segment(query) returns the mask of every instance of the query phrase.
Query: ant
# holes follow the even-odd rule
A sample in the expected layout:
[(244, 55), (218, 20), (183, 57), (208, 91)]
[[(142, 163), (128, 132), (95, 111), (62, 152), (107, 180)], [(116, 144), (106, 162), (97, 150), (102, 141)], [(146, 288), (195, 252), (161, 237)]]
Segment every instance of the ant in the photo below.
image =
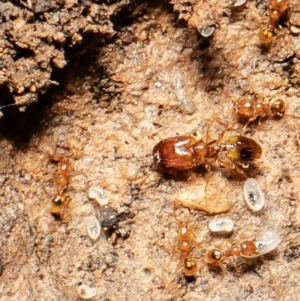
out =
[[(218, 140), (207, 143), (202, 140), (198, 141), (191, 136), (179, 136), (165, 139), (161, 141), (154, 147), (153, 152), (154, 160), (156, 167), (161, 167), (165, 170), (171, 172), (175, 170), (186, 170), (204, 164), (207, 171), (210, 171), (210, 165), (209, 163), (211, 160), (220, 162), (224, 166), (234, 169), (245, 175), (244, 171), (240, 168), (248, 168), (251, 163), (261, 157), (262, 153), (262, 148), (256, 141), (246, 136), (234, 135), (230, 136), (223, 142), (224, 133), (229, 130), (225, 130), (219, 135)], [(220, 157), (221, 153), (225, 153), (226, 161)]]
[(240, 122), (245, 123), (245, 125), (242, 132), (247, 128), (249, 124), (258, 120), (259, 127), (263, 118), (273, 117), (274, 118), (282, 118), (284, 115), (286, 110), (286, 106), (285, 102), (281, 99), (277, 99), (272, 104), (268, 104), (256, 98), (242, 97), (237, 102), (235, 106), (237, 115)]
[(54, 182), (54, 186), (56, 190), (56, 195), (52, 201), (51, 204), (51, 213), (54, 217), (55, 219), (60, 220), (62, 217), (64, 208), (70, 200), (71, 199), (69, 195), (64, 192), (66, 191), (69, 181), (69, 177), (71, 173), (72, 169), (69, 159), (61, 158), (57, 160), (57, 174), (54, 178), (55, 184)]
[(234, 263), (233, 266), (235, 270), (239, 273), (245, 269), (245, 266), (249, 266), (253, 264), (249, 260), (249, 258), (256, 258), (260, 256), (258, 252), (254, 241), (244, 241), (240, 243), (240, 245), (231, 247), (226, 251), (216, 248), (210, 250), (207, 254), (207, 262), (209, 269), (213, 270), (218, 271), (222, 270), (221, 264), (228, 264), (230, 259), (233, 259)]
[(274, 37), (277, 32), (276, 26), (277, 26), (279, 18), (283, 15), (288, 8), (289, 2), (289, 0), (270, 0), (269, 7), (268, 6), (269, 14), (269, 20), (267, 25), (266, 26), (262, 26), (259, 33), (259, 37), (261, 42), (265, 47), (269, 48), (272, 43)]
[(187, 222), (181, 221), (177, 219), (175, 212), (175, 211), (177, 207), (176, 201), (173, 205), (174, 214), (176, 219), (178, 223), (178, 232), (177, 237), (179, 253), (179, 257), (184, 269), (183, 274), (187, 277), (193, 277), (196, 273), (198, 269), (197, 263), (195, 261), (190, 255), (191, 251), (195, 244), (195, 236), (194, 232)]
[(179, 256), (181, 263), (183, 263), (184, 270), (183, 272), (185, 276), (190, 277), (195, 275), (198, 269), (197, 265), (194, 259), (190, 257), (190, 254), (193, 247), (195, 243), (195, 238), (193, 230), (190, 227), (187, 222), (178, 221), (178, 236), (177, 234), (178, 246), (180, 255)]
[(254, 240), (247, 240), (243, 241), (239, 244), (231, 247), (226, 251), (216, 248), (209, 250), (206, 257), (208, 266), (211, 268), (220, 269), (220, 264), (225, 263), (229, 258), (233, 258), (236, 262), (235, 266), (237, 270), (241, 270), (243, 264), (247, 263), (247, 260), (257, 258), (270, 252), (274, 250), (279, 244), (282, 241), (276, 231), (265, 231), (262, 235)]

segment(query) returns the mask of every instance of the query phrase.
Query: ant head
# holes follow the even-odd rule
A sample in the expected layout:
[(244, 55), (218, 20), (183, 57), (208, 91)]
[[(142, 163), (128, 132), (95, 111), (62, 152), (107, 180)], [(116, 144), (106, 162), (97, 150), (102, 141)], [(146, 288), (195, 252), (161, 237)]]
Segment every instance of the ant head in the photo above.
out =
[(281, 99), (278, 99), (272, 103), (271, 107), (272, 115), (275, 117), (281, 118), (285, 114), (286, 108), (285, 102)]

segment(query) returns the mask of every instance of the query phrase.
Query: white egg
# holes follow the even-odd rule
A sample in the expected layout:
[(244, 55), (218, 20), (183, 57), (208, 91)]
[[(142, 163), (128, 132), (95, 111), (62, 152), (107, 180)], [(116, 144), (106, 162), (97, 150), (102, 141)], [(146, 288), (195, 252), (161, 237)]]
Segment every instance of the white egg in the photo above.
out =
[(246, 203), (250, 210), (254, 211), (252, 212), (257, 212), (261, 210), (264, 206), (265, 200), (263, 193), (258, 183), (255, 179), (251, 178), (247, 179), (244, 185), (244, 195)]
[(211, 232), (216, 233), (230, 233), (232, 232), (234, 228), (234, 224), (232, 220), (228, 218), (216, 218), (209, 223), (208, 227)]
[(208, 26), (206, 27), (202, 29), (201, 28), (200, 34), (204, 37), (206, 38), (210, 36), (214, 33), (215, 29), (215, 27), (213, 26)]
[(102, 188), (98, 186), (91, 186), (89, 190), (89, 198), (94, 199), (102, 206), (108, 204), (108, 199), (106, 194), (103, 188)]
[(86, 300), (91, 298), (95, 297), (97, 293), (96, 288), (93, 288), (87, 285), (83, 284), (77, 288), (77, 291), (80, 297), (81, 298)]
[(91, 239), (96, 240), (99, 236), (101, 232), (101, 227), (100, 223), (97, 219), (97, 218), (93, 216), (90, 216), (85, 218), (85, 222), (88, 234)]
[(236, 0), (236, 1), (233, 5), (233, 7), (236, 7), (244, 5), (247, 1), (248, 0)]

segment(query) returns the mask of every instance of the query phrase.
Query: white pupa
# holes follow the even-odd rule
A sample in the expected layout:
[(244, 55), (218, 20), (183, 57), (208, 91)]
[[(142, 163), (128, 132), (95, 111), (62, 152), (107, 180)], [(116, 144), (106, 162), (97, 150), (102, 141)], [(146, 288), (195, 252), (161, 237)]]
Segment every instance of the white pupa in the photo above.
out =
[(262, 191), (257, 181), (253, 178), (248, 178), (250, 179), (247, 179), (244, 185), (244, 197), (247, 205), (251, 211), (256, 212), (260, 211), (264, 207), (265, 199)]
[(89, 198), (94, 199), (98, 202), (101, 206), (109, 204), (108, 203), (108, 198), (103, 188), (102, 188), (98, 186), (93, 186), (89, 188), (89, 194), (88, 192)]
[(210, 222), (208, 226), (209, 230), (213, 233), (223, 233), (227, 234), (232, 232), (234, 228), (234, 224), (232, 220), (228, 218), (216, 218)]
[(257, 252), (261, 255), (267, 254), (268, 253), (272, 251), (278, 246), (281, 241), (281, 238), (280, 238), (278, 233), (274, 231), (270, 230), (269, 231), (265, 231), (260, 237), (257, 237), (255, 243), (257, 248)]
[(91, 239), (96, 240), (99, 236), (101, 232), (101, 227), (100, 223), (97, 219), (97, 218), (93, 216), (90, 216), (85, 218), (85, 222), (88, 234)]
[(261, 236), (257, 237), (255, 241), (254, 241), (256, 248), (256, 252), (250, 256), (246, 256), (241, 254), (242, 257), (247, 258), (255, 258), (266, 254), (276, 249), (280, 242), (281, 242), (281, 238), (279, 236), (277, 232), (270, 230), (264, 232)]
[(79, 297), (85, 300), (90, 299), (96, 296), (97, 293), (96, 288), (93, 288), (87, 285), (83, 284), (77, 288), (77, 291), (79, 295)]

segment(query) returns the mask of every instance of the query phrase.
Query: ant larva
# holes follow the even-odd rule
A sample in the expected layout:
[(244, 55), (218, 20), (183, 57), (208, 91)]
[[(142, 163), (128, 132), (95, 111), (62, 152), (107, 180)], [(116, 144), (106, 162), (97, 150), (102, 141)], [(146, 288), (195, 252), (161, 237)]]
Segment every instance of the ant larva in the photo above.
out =
[[(262, 148), (256, 141), (248, 137), (239, 135), (232, 135), (225, 139), (224, 140), (225, 129), (219, 136), (218, 141), (205, 142), (202, 140), (197, 141), (196, 139), (191, 136), (179, 136), (165, 139), (159, 142), (154, 148), (153, 153), (155, 165), (162, 168), (167, 172), (171, 172), (175, 170), (185, 170), (193, 168), (200, 165), (204, 165), (208, 172), (210, 169), (210, 161), (216, 161), (228, 168), (234, 169), (244, 175), (245, 174), (242, 168), (248, 168), (250, 164), (261, 157), (262, 153)], [(225, 158), (220, 157), (225, 153)]]
[(254, 178), (250, 178), (245, 181), (244, 186), (244, 197), (247, 205), (250, 210), (254, 212), (258, 212), (263, 209), (265, 201), (265, 199), (262, 191), (260, 187), (258, 182)]
[(268, 6), (269, 14), (269, 20), (267, 25), (261, 27), (259, 34), (259, 37), (261, 44), (268, 48), (270, 47), (273, 41), (273, 39), (277, 32), (277, 26), (279, 18), (284, 14), (287, 9), (289, 4), (289, 0), (270, 0), (269, 7)]
[(212, 268), (216, 268), (220, 269), (222, 263), (226, 264), (231, 257), (235, 260), (235, 266), (236, 268), (243, 263), (247, 263), (247, 260), (257, 258), (271, 252), (271, 251), (275, 250), (281, 241), (281, 240), (277, 232), (273, 231), (265, 231), (262, 235), (254, 240), (245, 240), (238, 244), (231, 247), (225, 251), (217, 248), (213, 248), (207, 252), (206, 260), (209, 267)]
[(70, 200), (71, 199), (69, 195), (64, 192), (66, 191), (69, 181), (69, 177), (71, 173), (72, 169), (69, 159), (61, 158), (57, 161), (57, 175), (54, 176), (54, 186), (56, 190), (56, 195), (52, 201), (51, 204), (51, 213), (54, 217), (56, 219), (60, 220), (62, 217), (64, 209), (67, 204)]

